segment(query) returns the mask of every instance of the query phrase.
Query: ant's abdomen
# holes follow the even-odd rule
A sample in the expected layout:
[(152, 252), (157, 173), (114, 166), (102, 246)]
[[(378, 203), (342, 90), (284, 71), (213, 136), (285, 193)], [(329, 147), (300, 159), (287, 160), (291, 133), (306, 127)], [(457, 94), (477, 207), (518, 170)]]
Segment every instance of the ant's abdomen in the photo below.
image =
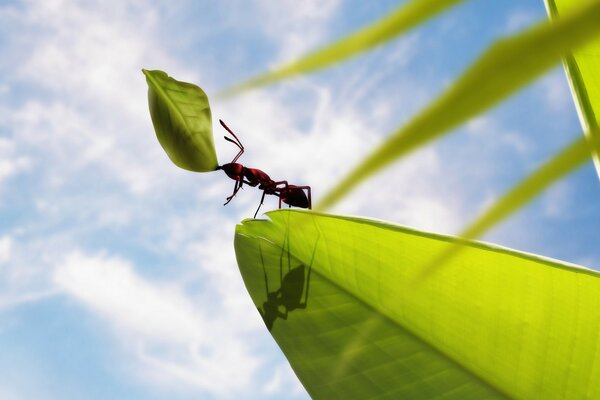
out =
[(281, 193), (281, 200), (286, 204), (297, 207), (304, 208), (309, 208), (309, 202), (307, 197), (303, 189), (294, 187), (293, 185), (289, 185), (287, 190)]

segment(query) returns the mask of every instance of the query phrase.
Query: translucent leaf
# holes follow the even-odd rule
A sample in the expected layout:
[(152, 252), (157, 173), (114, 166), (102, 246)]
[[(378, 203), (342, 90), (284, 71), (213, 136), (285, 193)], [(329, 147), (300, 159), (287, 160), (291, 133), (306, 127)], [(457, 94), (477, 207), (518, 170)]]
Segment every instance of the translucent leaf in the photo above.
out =
[(368, 398), (445, 399), (523, 398), (530, 399), (598, 398), (600, 394), (597, 366), (600, 318), (599, 307), (600, 275), (593, 271), (532, 255), (475, 242), (468, 242), (461, 256), (415, 289), (411, 280), (430, 259), (453, 244), (456, 239), (369, 220), (296, 211), (281, 210), (268, 213), (271, 220), (247, 220), (237, 227), (235, 245), (238, 264), (246, 286), (268, 329), (286, 356), (300, 380), (314, 399), (364, 399)]
[(530, 30), (500, 41), (495, 44), (442, 94), (419, 114), (397, 131), (363, 161), (331, 190), (318, 206), (323, 210), (334, 204), (353, 188), (369, 176), (396, 160), (489, 108), (512, 93), (516, 91), (560, 61), (562, 55), (585, 44), (600, 34), (600, 1), (586, 3), (574, 12), (565, 13), (561, 18), (552, 23), (545, 22)]
[(178, 81), (168, 76), (165, 72), (156, 70), (142, 70), (148, 83), (148, 99), (151, 117), (157, 137), (161, 145), (173, 163), (184, 169), (199, 172), (205, 172), (214, 171), (218, 164), (213, 140), (211, 114), (208, 98), (202, 89), (192, 84)]
[(372, 24), (341, 39), (276, 70), (252, 79), (226, 91), (223, 95), (231, 95), (244, 90), (268, 84), (300, 74), (310, 72), (327, 67), (368, 50), (394, 38), (400, 34), (436, 15), (445, 9), (464, 0), (412, 0), (406, 4), (402, 4), (398, 9)]
[[(600, 38), (588, 44), (584, 47), (572, 53), (567, 54), (564, 59), (564, 64), (578, 111), (581, 123), (585, 133), (592, 139), (596, 139), (596, 143), (600, 143), (600, 132), (599, 128), (600, 122)], [(581, 0), (545, 0), (550, 16), (554, 19), (559, 18), (564, 13), (581, 3)], [(594, 159), (597, 172), (600, 176), (600, 146), (595, 146)]]

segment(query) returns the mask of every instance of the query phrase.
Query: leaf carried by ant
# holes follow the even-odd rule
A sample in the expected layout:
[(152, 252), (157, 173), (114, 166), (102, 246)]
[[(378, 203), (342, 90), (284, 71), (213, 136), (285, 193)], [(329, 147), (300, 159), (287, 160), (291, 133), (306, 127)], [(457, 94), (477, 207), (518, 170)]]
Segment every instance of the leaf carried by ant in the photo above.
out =
[(156, 135), (161, 145), (173, 163), (181, 168), (197, 172), (207, 172), (214, 171), (218, 164), (213, 138), (211, 114), (208, 98), (204, 91), (194, 84), (178, 81), (168, 76), (165, 72), (157, 70), (142, 70), (148, 83), (148, 99), (150, 112)]
[[(483, 243), (429, 233), (378, 221), (295, 210), (279, 210), (267, 213), (270, 220), (246, 220), (236, 228), (235, 247), (239, 268), (247, 288), (268, 329), (312, 398), (394, 398), (421, 399), (544, 398), (596, 398), (600, 397), (600, 380), (594, 379), (597, 354), (592, 350), (600, 345), (596, 327), (600, 324), (597, 295), (600, 290), (600, 273), (573, 265)], [(429, 261), (459, 241), (464, 247), (459, 258), (450, 259), (447, 266), (419, 285), (414, 285), (414, 278)]]

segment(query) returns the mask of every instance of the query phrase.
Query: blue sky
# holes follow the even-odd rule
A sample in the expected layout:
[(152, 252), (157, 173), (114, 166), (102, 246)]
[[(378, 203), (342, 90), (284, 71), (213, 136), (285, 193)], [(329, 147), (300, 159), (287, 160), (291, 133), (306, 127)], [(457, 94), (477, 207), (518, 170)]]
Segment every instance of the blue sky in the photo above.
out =
[[(214, 120), (222, 118), (236, 131), (247, 149), (240, 162), (266, 170), (272, 177), (312, 186), (314, 201), (386, 136), (444, 89), (494, 38), (510, 34), (545, 16), (542, 0), (497, 1), (473, 0), (396, 41), (338, 67), (224, 101), (214, 100), (216, 92), (372, 21), (395, 7), (395, 1), (144, 1), (0, 1), (0, 399), (301, 399), (308, 398), (267, 332), (240, 279), (233, 251), (234, 224), (253, 214), (261, 193), (246, 188), (226, 207), (221, 206), (234, 184), (223, 173), (195, 174), (172, 165), (155, 139), (147, 107), (146, 84), (140, 69), (162, 69), (178, 79), (198, 83), (211, 97)], [(502, 192), (581, 132), (563, 71), (559, 67), (510, 100), (458, 129), (454, 134), (392, 166), (350, 194), (331, 212), (376, 218), (442, 233), (455, 233)], [(594, 169), (590, 163), (484, 237), (487, 241), (599, 269), (600, 190)], [(227, 162), (237, 153), (215, 125), (215, 138), (220, 162)], [(276, 201), (269, 198), (262, 210), (276, 208)]]

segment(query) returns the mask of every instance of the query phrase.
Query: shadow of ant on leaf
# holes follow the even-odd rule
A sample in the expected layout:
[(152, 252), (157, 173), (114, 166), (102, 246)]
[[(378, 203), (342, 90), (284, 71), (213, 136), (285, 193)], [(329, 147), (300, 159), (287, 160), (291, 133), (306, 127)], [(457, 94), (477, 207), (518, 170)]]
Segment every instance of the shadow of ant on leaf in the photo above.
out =
[[(287, 252), (284, 246), (280, 255), (279, 288), (270, 292), (267, 273), (262, 252), (262, 248), (259, 242), (259, 250), (263, 269), (266, 293), (266, 300), (261, 307), (257, 308), (268, 330), (271, 331), (275, 322), (278, 318), (282, 320), (287, 320), (289, 313), (295, 310), (302, 309), (306, 309), (308, 304), (310, 280), (312, 266), (319, 238), (318, 237), (313, 250), (310, 265), (307, 267), (300, 263), (292, 268), (291, 258), (289, 252), (289, 242)], [(287, 268), (284, 267), (284, 254), (287, 253)]]

